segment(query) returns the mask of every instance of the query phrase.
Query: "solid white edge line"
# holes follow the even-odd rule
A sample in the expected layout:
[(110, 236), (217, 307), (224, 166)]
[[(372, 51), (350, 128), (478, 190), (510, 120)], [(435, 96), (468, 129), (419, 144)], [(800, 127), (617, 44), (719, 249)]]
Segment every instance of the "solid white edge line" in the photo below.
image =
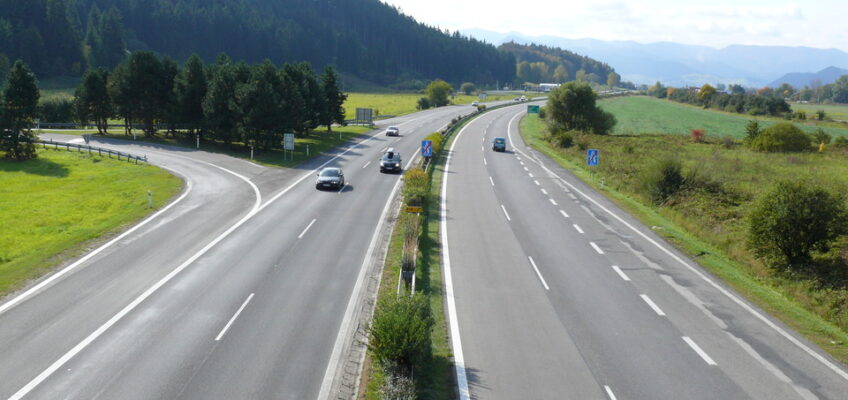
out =
[[(247, 221), (315, 172), (336, 159), (365, 143), (375, 138), (378, 133), (366, 139), (355, 144), (322, 164), (318, 167), (308, 172), (259, 207), (254, 209), (212, 241), (140, 295), (92, 333), (38, 375), (12, 396), (9, 400), (17, 400), (22, 398), (105, 332), (140, 304), (177, 275)], [(165, 208), (147, 220), (143, 221), (145, 223), (176, 203), (176, 201)], [(179, 198), (182, 200), (188, 191)], [(360, 285), (361, 279), (357, 280), (357, 285)], [(139, 224), (130, 230), (139, 228)], [(115, 242), (123, 236), (120, 236), (114, 240)]]
[(612, 267), (619, 276), (625, 281), (631, 281), (631, 280), (618, 266), (614, 265)]
[(183, 194), (160, 210), (116, 237), (92, 251), (70, 265), (53, 274), (24, 292), (8, 301), (0, 306), (0, 314), (22, 302), (38, 291), (50, 284), (93, 257), (155, 219), (168, 210), (185, 199), (192, 189), (193, 185), (190, 180), (185, 179), (186, 185), (186, 189)]
[(605, 385), (604, 387), (606, 392), (609, 397), (609, 400), (617, 400), (616, 397), (613, 392), (609, 386)]
[(599, 254), (603, 255), (604, 253), (600, 247), (596, 244), (594, 242), (590, 242), (590, 244)]
[[(566, 180), (561, 177), (548, 168), (543, 163), (534, 161), (549, 174), (556, 177), (561, 181), (583, 197), (617, 220), (635, 233), (689, 270), (694, 274), (760, 321), (801, 350), (818, 361), (845, 380), (848, 380), (848, 373), (820, 354), (780, 327), (737, 296), (733, 294), (677, 255), (651, 238), (610, 210)], [(512, 144), (511, 130), (512, 122), (508, 127), (508, 137)], [(529, 158), (526, 153), (513, 146), (515, 150)], [(522, 114), (518, 113), (513, 119)]]
[(230, 327), (234, 322), (250, 301), (254, 297), (254, 293), (251, 293), (235, 313), (224, 327), (220, 332), (215, 339), (215, 341), (219, 341), (226, 333)]
[(549, 287), (537, 266), (532, 257), (528, 256), (528, 258), (533, 268), (544, 287), (546, 289), (544, 290), (549, 290)]
[(475, 121), (472, 121), (460, 130), (454, 138), (447, 155), (442, 177), (442, 185), (440, 201), (440, 237), (444, 275), (445, 295), (447, 304), (448, 320), (450, 331), (451, 346), (453, 353), (455, 373), (460, 400), (470, 400), (470, 395), (460, 334), (453, 287), (449, 248), (447, 222), (447, 210), (446, 203), (449, 172), (453, 151), (462, 133)]
[(573, 226), (580, 234), (584, 234), (584, 231), (578, 226), (580, 225), (574, 224), (573, 223)]
[(687, 336), (683, 336), (682, 339), (710, 366), (715, 366), (717, 365), (715, 361), (702, 349), (690, 338)]
[(491, 186), (495, 186), (495, 185), (491, 176), (489, 178), (491, 185)]
[(304, 236), (311, 227), (316, 221), (318, 219), (313, 219), (298, 236), (297, 238), (300, 239)]
[(562, 216), (566, 218), (569, 218), (569, 215), (563, 210), (559, 210)]
[(646, 294), (640, 294), (640, 296), (655, 312), (657, 314), (660, 316), (666, 316), (666, 315)]
[(508, 221), (511, 221), (511, 219), (508, 213), (503, 204), (502, 203), (501, 207)]

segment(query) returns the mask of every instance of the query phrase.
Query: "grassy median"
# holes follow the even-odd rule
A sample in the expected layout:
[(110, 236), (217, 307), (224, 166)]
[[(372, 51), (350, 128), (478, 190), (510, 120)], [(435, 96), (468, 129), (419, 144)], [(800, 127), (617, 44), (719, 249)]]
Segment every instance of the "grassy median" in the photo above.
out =
[[(546, 125), (535, 114), (521, 120), (521, 135), (529, 145), (545, 154), (624, 208), (744, 296), (806, 337), (843, 362), (848, 362), (848, 270), (848, 244), (844, 239), (828, 254), (819, 255), (819, 260), (833, 263), (836, 267), (829, 276), (789, 274), (770, 268), (754, 257), (745, 246), (747, 231), (747, 214), (754, 202), (778, 180), (801, 180), (824, 183), (835, 190), (846, 190), (848, 186), (848, 149), (831, 148), (823, 153), (770, 154), (754, 152), (739, 144), (710, 138), (704, 143), (693, 143), (690, 137), (679, 135), (587, 136), (582, 146), (601, 150), (601, 166), (595, 171), (589, 171), (585, 164), (585, 150), (575, 146), (565, 149), (551, 145), (546, 139)], [(685, 170), (698, 172), (721, 187), (721, 193), (698, 191), (677, 196), (660, 206), (654, 206), (638, 188), (638, 176), (656, 160), (671, 156), (680, 159)]]
[[(0, 297), (24, 286), (27, 281), (39, 277), (64, 260), (82, 254), (94, 241), (117, 231), (149, 214), (166, 203), (182, 189), (182, 181), (161, 169), (151, 166), (64, 150), (39, 149), (38, 158), (22, 162), (0, 160), (0, 234)], [(148, 209), (148, 190), (153, 192), (153, 209)]]

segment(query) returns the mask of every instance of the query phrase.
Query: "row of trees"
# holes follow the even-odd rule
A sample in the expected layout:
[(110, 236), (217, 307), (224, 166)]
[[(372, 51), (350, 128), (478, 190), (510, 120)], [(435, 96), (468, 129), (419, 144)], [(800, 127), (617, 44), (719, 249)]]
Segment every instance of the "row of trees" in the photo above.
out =
[[(806, 87), (797, 89), (786, 83), (773, 90), (775, 94), (794, 101), (804, 101), (818, 103), (848, 103), (848, 75), (842, 75), (834, 83), (823, 85), (819, 84), (815, 84), (810, 87)], [(767, 87), (760, 90), (772, 90)]]
[(517, 61), (514, 83), (518, 87), (526, 82), (539, 83), (547, 82), (552, 83), (564, 83), (570, 81), (579, 81), (614, 86), (621, 84), (621, 77), (608, 65), (588, 57), (558, 48), (532, 44), (526, 45), (509, 42), (499, 46), (499, 50), (514, 55)]
[(377, 0), (335, 1), (290, 0), (0, 0), (0, 51), (10, 59), (24, 59), (39, 76), (80, 75), (89, 67), (113, 68), (127, 57), (127, 50), (150, 50), (182, 60), (195, 53), (209, 63), (221, 52), (253, 64), (269, 57), (276, 65), (293, 61), (306, 61), (315, 66), (335, 65), (339, 70), (384, 85), (429, 79), (438, 76), (452, 82), (470, 81), (486, 84), (512, 81), (516, 62), (512, 55), (499, 51), (491, 44), (422, 24), (391, 6)]
[(739, 113), (753, 115), (760, 115), (783, 116), (791, 112), (791, 108), (784, 98), (764, 93), (746, 93), (743, 88), (741, 94), (735, 87), (731, 93), (719, 92), (713, 85), (706, 84), (699, 88), (680, 88), (666, 87), (659, 82), (647, 89), (647, 94), (660, 98), (664, 98), (683, 103), (701, 106), (705, 108), (711, 108), (727, 112)]
[(107, 121), (116, 116), (125, 120), (126, 133), (130, 134), (134, 123), (141, 123), (146, 135), (153, 136), (163, 126), (169, 133), (198, 134), (207, 139), (218, 140), (228, 144), (238, 141), (255, 143), (265, 148), (280, 146), (283, 132), (292, 132), (302, 136), (322, 124), (330, 130), (333, 123), (344, 123), (344, 110), (342, 105), (347, 97), (339, 89), (337, 75), (332, 67), (327, 67), (321, 77), (317, 77), (307, 63), (287, 64), (278, 69), (268, 60), (251, 67), (242, 62), (236, 63), (222, 54), (214, 64), (206, 66), (197, 55), (190, 56), (182, 69), (168, 57), (161, 58), (150, 52), (133, 52), (127, 60), (110, 72), (102, 68), (87, 70), (75, 93), (74, 106), (78, 120), (83, 123), (94, 122), (101, 133), (105, 133)]

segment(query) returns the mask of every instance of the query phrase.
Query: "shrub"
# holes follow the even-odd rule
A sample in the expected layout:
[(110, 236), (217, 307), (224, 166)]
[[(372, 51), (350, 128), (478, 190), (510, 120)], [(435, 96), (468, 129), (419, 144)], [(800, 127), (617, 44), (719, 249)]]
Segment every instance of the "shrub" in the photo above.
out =
[(557, 132), (550, 135), (550, 141), (552, 144), (561, 148), (567, 148), (571, 147), (574, 143), (574, 131), (570, 131), (566, 132)]
[(420, 110), (425, 110), (430, 108), (431, 107), (429, 99), (426, 97), (422, 97), (418, 99), (417, 104), (417, 109)]
[(832, 137), (828, 134), (821, 128), (817, 128), (815, 132), (811, 134), (814, 143), (823, 144), (830, 144)]
[(412, 296), (388, 296), (377, 306), (369, 332), (369, 347), (378, 363), (383, 366), (395, 366), (404, 370), (418, 364), (429, 357), (431, 348), (431, 333), (434, 322), (430, 312), (429, 299), (419, 294)]
[(838, 136), (833, 142), (834, 146), (841, 147), (848, 146), (848, 138), (844, 136)]
[(705, 135), (705, 131), (700, 129), (693, 129), (690, 134), (693, 142), (696, 143), (702, 143)]
[(403, 195), (405, 204), (410, 205), (422, 205), (429, 190), (429, 184), (430, 182), (428, 174), (423, 170), (419, 168), (414, 168), (407, 171), (404, 175)]
[(848, 232), (848, 219), (843, 198), (806, 182), (781, 182), (760, 198), (748, 218), (749, 229), (748, 246), (757, 257), (790, 266), (797, 266), (810, 260), (812, 251), (828, 251), (830, 244), (840, 235)]
[(805, 111), (796, 111), (794, 114), (794, 118), (799, 120), (803, 121), (807, 119), (807, 116)]
[(810, 150), (811, 146), (810, 137), (797, 127), (790, 123), (779, 123), (765, 129), (751, 142), (751, 146), (754, 150), (766, 152), (798, 152)]
[(545, 107), (541, 107), (540, 106), (538, 115), (540, 119), (544, 120), (546, 117), (546, 111)]
[(481, 104), (477, 106), (477, 111), (480, 112), (485, 111), (487, 107), (485, 104)]
[(579, 149), (584, 151), (588, 149), (591, 143), (590, 144), (590, 139), (588, 135), (582, 133), (575, 136), (575, 142), (578, 148)]
[(684, 179), (680, 160), (670, 157), (665, 157), (643, 170), (638, 179), (639, 189), (649, 198), (651, 202), (657, 205), (663, 204), (675, 194), (680, 191), (684, 184)]
[(722, 136), (720, 140), (721, 145), (725, 148), (732, 148), (735, 144), (736, 143), (733, 137), (727, 136)]
[(746, 142), (751, 143), (758, 137), (761, 132), (761, 128), (759, 122), (756, 120), (749, 120), (745, 127), (746, 135)]
[(432, 143), (432, 149), (434, 155), (438, 154), (442, 149), (442, 145), (444, 138), (442, 134), (438, 132), (434, 132), (426, 136), (424, 140), (430, 140)]
[(55, 99), (41, 102), (38, 106), (38, 115), (42, 122), (49, 122), (62, 123), (73, 122), (75, 114), (74, 111), (73, 102), (65, 99)]
[(818, 110), (814, 113), (816, 114), (816, 119), (820, 121), (821, 121), (825, 120), (826, 116), (826, 112), (823, 110)]

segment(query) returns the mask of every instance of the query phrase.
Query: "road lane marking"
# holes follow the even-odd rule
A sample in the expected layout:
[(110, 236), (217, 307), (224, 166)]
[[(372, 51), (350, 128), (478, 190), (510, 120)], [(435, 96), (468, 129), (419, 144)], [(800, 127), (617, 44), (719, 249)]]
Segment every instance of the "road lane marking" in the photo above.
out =
[(569, 218), (568, 214), (563, 210), (559, 210), (559, 211), (563, 217), (568, 218)]
[(306, 227), (298, 236), (298, 239), (301, 239), (315, 222), (316, 222), (317, 219), (313, 219)]
[(656, 313), (660, 316), (664, 316), (666, 315), (646, 294), (640, 294), (640, 296)]
[(540, 186), (540, 182), (538, 180), (534, 180), (534, 183), (538, 186)]
[(526, 166), (522, 168), (524, 169), (524, 170), (528, 172), (529, 172), (529, 170)]
[(508, 221), (511, 221), (511, 219), (507, 211), (504, 206), (505, 205), (501, 205), (501, 207)]
[(590, 242), (590, 244), (599, 254), (603, 255), (604, 253), (600, 247), (596, 244), (594, 242)]
[(528, 173), (529, 177), (531, 178), (535, 178), (533, 174), (532, 173)]
[(616, 397), (613, 392), (609, 386), (605, 385), (604, 387), (606, 392), (609, 397), (610, 400), (617, 400)]
[(683, 336), (682, 339), (710, 366), (717, 366), (716, 362), (703, 350), (690, 338), (686, 336)]
[(368, 166), (370, 165), (371, 161), (369, 161), (361, 168), (364, 169)]
[(549, 198), (550, 203), (555, 206), (558, 206), (558, 204), (553, 198)]
[(577, 198), (574, 194), (570, 193), (568, 194), (571, 199), (573, 200), (577, 200)]
[(231, 318), (227, 324), (223, 328), (215, 339), (215, 341), (219, 341), (226, 333), (230, 327), (254, 296), (254, 293), (251, 293)]
[(625, 281), (631, 281), (631, 280), (618, 266), (614, 265), (612, 267), (619, 276)]
[(520, 165), (524, 166), (525, 165), (523, 161), (520, 161)]
[(544, 195), (548, 195), (548, 192), (543, 188), (542, 187), (541, 191)]
[(577, 224), (573, 224), (573, 226), (580, 234), (584, 234), (584, 232)]
[(495, 185), (491, 176), (489, 176), (489, 181), (490, 179), (491, 186), (495, 186)]
[(532, 257), (528, 256), (528, 258), (533, 268), (541, 282), (546, 290), (549, 290), (549, 287), (544, 278), (540, 272), (537, 266)]
[(483, 161), (484, 165), (487, 165), (487, 161), (485, 157), (484, 156)]

